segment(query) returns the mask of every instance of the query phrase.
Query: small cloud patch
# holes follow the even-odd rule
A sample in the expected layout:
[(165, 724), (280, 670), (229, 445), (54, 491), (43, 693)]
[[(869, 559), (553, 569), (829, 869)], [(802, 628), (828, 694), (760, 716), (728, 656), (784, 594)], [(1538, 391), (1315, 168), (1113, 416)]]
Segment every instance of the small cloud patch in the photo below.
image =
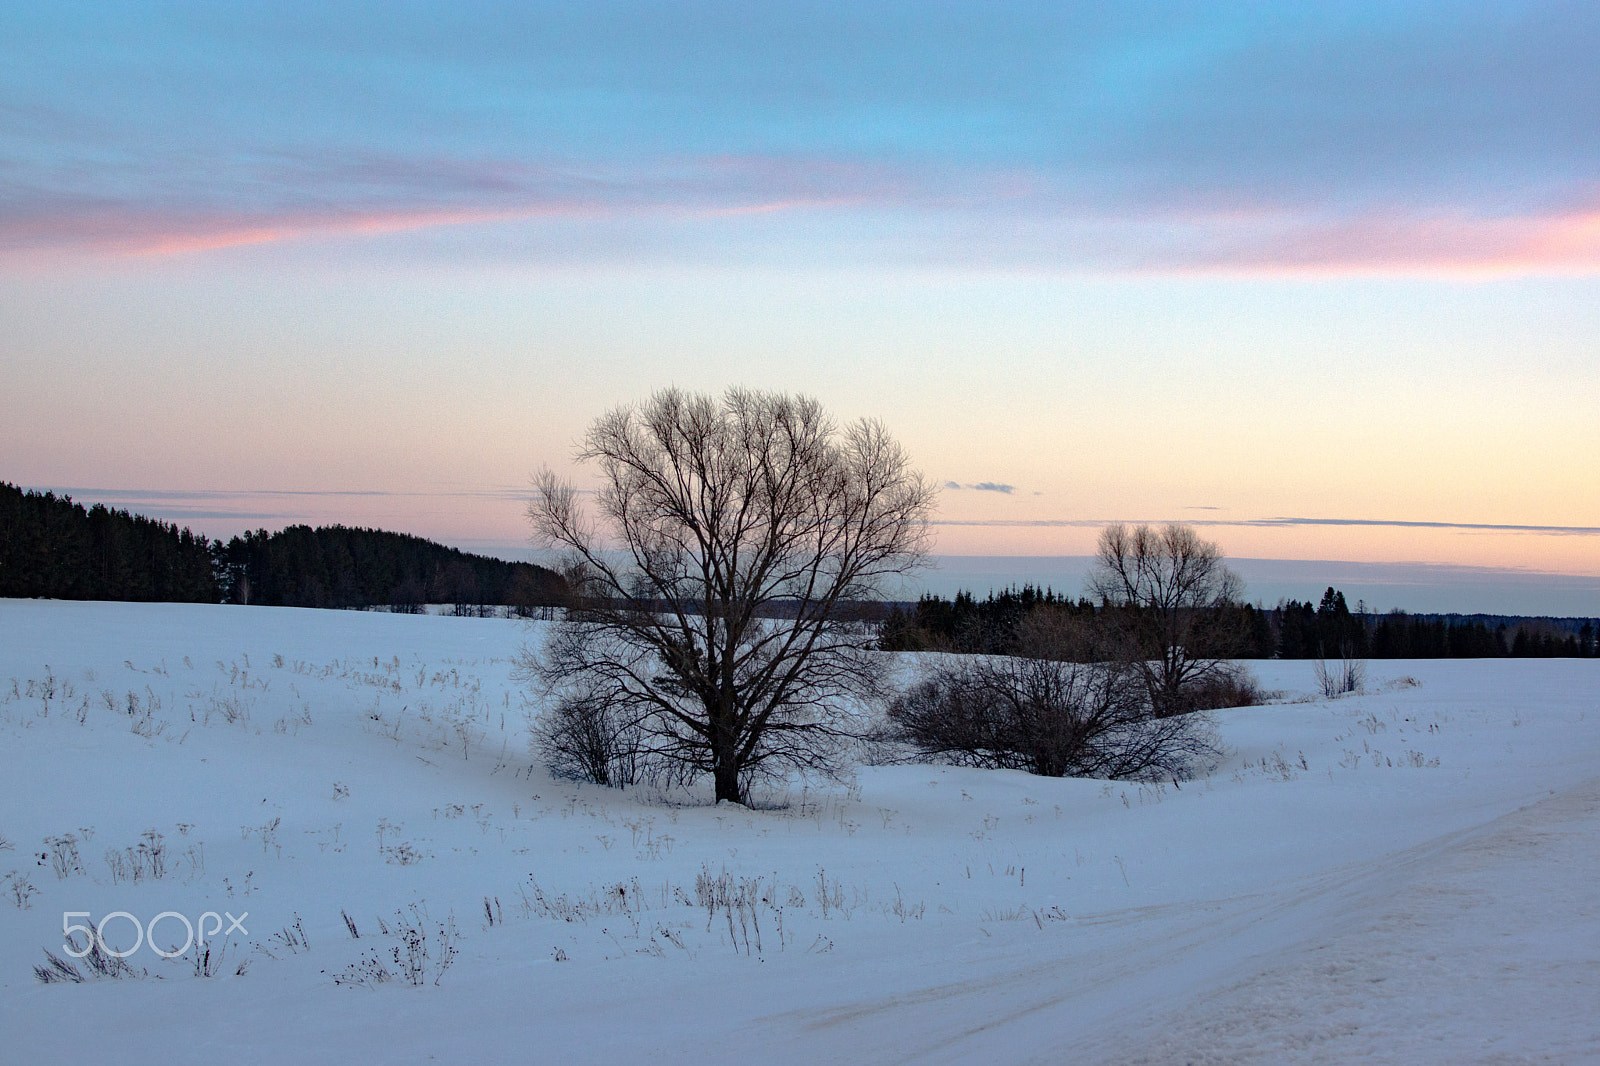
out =
[(953, 490), (966, 490), (990, 492), (995, 492), (1003, 494), (1013, 494), (1016, 490), (1015, 486), (1008, 484), (987, 481), (973, 484), (964, 484), (954, 481), (946, 481), (942, 487)]

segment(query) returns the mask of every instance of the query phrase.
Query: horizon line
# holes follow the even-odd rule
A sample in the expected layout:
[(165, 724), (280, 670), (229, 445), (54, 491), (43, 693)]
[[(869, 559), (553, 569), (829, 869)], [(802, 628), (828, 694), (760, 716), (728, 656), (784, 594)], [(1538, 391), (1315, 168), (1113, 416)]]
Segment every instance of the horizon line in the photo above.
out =
[[(1094, 528), (1117, 524), (1138, 525), (1184, 524), (1199, 527), (1271, 528), (1304, 526), (1445, 529), (1492, 532), (1528, 533), (1567, 536), (1600, 536), (1600, 526), (1520, 523), (1498, 523), (1403, 519), (1288, 516), (1230, 519), (1213, 518), (1002, 519), (932, 519), (930, 526), (1016, 528)], [(97, 494), (123, 499), (176, 500), (238, 499), (254, 497), (296, 497), (414, 498), (423, 497), (504, 499), (518, 499), (531, 493), (507, 487), (429, 491), (338, 489), (308, 490), (263, 489), (189, 489), (173, 490), (38, 486), (19, 485), (25, 491), (51, 491), (60, 495)], [(271, 517), (265, 514), (240, 514), (236, 517)], [(227, 517), (229, 512), (217, 512), (206, 516)]]

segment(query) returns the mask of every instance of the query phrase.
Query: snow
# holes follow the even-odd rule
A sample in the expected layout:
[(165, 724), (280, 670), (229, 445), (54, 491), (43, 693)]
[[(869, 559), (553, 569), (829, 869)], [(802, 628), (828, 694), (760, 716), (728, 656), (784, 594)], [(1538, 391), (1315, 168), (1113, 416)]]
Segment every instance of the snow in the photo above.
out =
[[(1200, 781), (1137, 785), (927, 766), (861, 767), (852, 782), (773, 791), (762, 810), (551, 781), (527, 752), (525, 703), (510, 661), (538, 626), (510, 621), (223, 606), (0, 601), (0, 839), (0, 1059), (23, 1062), (544, 1061), (1266, 1063), (1291, 1062), (1600, 1062), (1600, 660), (1374, 661), (1366, 695), (1315, 699), (1310, 662), (1252, 664), (1283, 702), (1216, 715), (1230, 758)], [(62, 948), (62, 912), (246, 916), (215, 978), (142, 947), (127, 959), (143, 976), (41, 985), (32, 970)], [(378, 926), (413, 908), (428, 917), (421, 986), (411, 986)], [(751, 903), (709, 915), (696, 888), (719, 880)], [(335, 984), (377, 954), (399, 981)], [(154, 830), (163, 850), (163, 876), (130, 876)], [(71, 834), (79, 862), (58, 878), (50, 847)], [(453, 922), (458, 953), (441, 974), (438, 927)], [(133, 926), (119, 917), (105, 927), (113, 946), (129, 946)], [(178, 947), (182, 922), (167, 918), (159, 935)]]

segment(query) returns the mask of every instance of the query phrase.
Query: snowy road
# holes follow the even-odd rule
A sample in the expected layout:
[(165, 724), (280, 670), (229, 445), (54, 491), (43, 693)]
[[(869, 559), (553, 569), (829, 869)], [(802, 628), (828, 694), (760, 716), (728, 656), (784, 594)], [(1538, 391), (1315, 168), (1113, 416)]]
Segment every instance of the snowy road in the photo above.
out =
[(1292, 1063), (1600, 1063), (1600, 779), (1593, 779), (1471, 830), (1454, 833), (1379, 862), (1366, 874), (1330, 889), (1335, 906), (1320, 922), (1214, 992), (1190, 998), (1177, 1013), (1151, 1021), (1156, 1036), (1135, 1051), (1114, 1034), (1105, 1040), (1104, 1062), (1152, 1064)]
[[(1012, 968), (995, 959), (984, 977), (920, 986), (827, 1007), (768, 1015), (725, 1039), (733, 1057), (776, 1063), (828, 1061), (950, 1063), (990, 1061), (1148, 1064), (1317, 1063), (1600, 1063), (1600, 778), (1485, 823), (1271, 894), (1088, 915), (1074, 922), (1073, 946), (1050, 959), (1029, 958)], [(983, 960), (966, 960), (963, 969), (983, 967)]]

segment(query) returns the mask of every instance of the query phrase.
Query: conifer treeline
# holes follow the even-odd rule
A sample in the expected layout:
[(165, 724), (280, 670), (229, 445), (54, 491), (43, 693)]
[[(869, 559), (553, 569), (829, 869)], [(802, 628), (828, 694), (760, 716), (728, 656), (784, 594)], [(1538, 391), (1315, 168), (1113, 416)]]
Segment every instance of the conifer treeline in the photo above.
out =
[(292, 526), (273, 534), (263, 530), (216, 542), (172, 524), (97, 505), (87, 508), (64, 496), (28, 491), (0, 481), (0, 597), (181, 602), (221, 602), (320, 607), (392, 606), (415, 610), (427, 602), (532, 607), (558, 603), (565, 587), (561, 576), (546, 568), (467, 553), (414, 536), (369, 529)]
[[(1410, 615), (1397, 611), (1381, 615), (1350, 609), (1341, 591), (1329, 588), (1317, 605), (1290, 600), (1268, 609), (1245, 604), (1233, 606), (1240, 658), (1300, 659), (1352, 657), (1368, 658), (1594, 657), (1599, 653), (1600, 624), (1595, 621), (1507, 617), (1494, 618)], [(1035, 625), (1044, 614), (1063, 620), (1093, 621), (1098, 609), (1089, 599), (1072, 600), (1051, 590), (1024, 585), (979, 599), (963, 590), (951, 600), (925, 594), (916, 604), (891, 608), (879, 644), (887, 650), (930, 650), (984, 654), (1015, 654), (1024, 641), (1030, 618)]]
[(413, 535), (340, 526), (314, 528), (296, 524), (273, 534), (261, 529), (215, 545), (220, 592), (224, 602), (340, 608), (386, 605), (416, 610), (426, 603), (535, 606), (557, 603), (565, 587), (560, 576), (546, 568), (466, 553)]
[(1360, 657), (1378, 658), (1594, 657), (1596, 653), (1597, 621), (1541, 618), (1487, 618), (1475, 616), (1413, 616), (1397, 610), (1380, 616), (1361, 609), (1351, 611), (1342, 592), (1329, 587), (1315, 609), (1309, 602), (1287, 601), (1272, 612), (1278, 658)]
[(88, 508), (52, 493), (25, 492), (9, 483), (0, 482), (0, 596), (175, 602), (217, 602), (218, 592), (210, 541), (175, 525), (98, 505)]
[(952, 601), (926, 593), (909, 610), (898, 605), (891, 608), (881, 630), (880, 647), (886, 650), (911, 651), (944, 651), (968, 654), (1008, 655), (1017, 653), (1022, 622), (1037, 610), (1059, 612), (1066, 617), (1093, 617), (1095, 607), (1086, 599), (1075, 602), (1051, 589), (1024, 585), (978, 600), (970, 591), (960, 590)]

